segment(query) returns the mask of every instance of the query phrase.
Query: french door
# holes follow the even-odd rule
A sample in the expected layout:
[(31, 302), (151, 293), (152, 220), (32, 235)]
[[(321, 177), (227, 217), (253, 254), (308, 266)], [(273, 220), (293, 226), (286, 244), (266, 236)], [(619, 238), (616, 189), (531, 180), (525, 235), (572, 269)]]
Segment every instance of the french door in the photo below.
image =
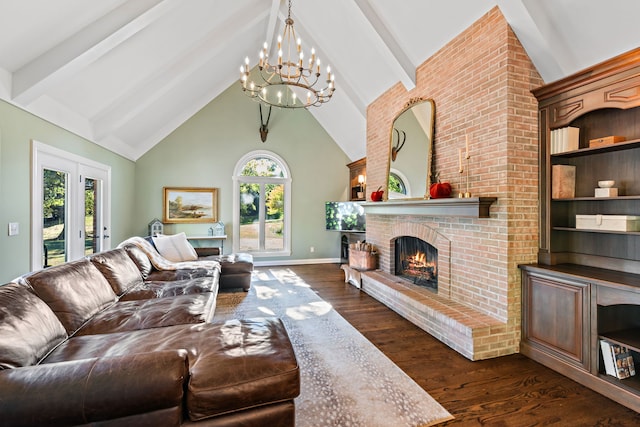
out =
[(32, 217), (32, 270), (37, 270), (79, 258), (83, 256), (109, 249), (110, 207), (110, 167), (92, 161), (34, 141), (33, 146)]

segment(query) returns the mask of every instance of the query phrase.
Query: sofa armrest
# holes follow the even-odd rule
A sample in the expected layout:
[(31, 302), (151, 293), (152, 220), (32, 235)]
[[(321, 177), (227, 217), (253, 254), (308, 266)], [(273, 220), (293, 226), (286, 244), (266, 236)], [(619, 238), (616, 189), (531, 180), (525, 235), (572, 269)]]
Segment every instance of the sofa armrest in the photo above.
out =
[(126, 356), (94, 358), (31, 366), (0, 371), (0, 413), (5, 424), (15, 426), (54, 425), (76, 425), (175, 408), (177, 414), (181, 413), (184, 393), (184, 383), (188, 374), (186, 350), (177, 350), (138, 354)]

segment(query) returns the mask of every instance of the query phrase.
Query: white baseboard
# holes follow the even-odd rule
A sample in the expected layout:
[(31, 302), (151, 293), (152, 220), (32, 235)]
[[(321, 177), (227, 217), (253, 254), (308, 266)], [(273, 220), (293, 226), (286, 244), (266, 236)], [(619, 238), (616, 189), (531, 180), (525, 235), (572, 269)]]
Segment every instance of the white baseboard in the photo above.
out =
[(294, 265), (317, 264), (338, 264), (341, 262), (340, 258), (332, 258), (310, 259), (301, 259), (293, 260), (285, 259), (281, 260), (257, 261), (254, 257), (254, 266), (258, 267), (269, 266)]

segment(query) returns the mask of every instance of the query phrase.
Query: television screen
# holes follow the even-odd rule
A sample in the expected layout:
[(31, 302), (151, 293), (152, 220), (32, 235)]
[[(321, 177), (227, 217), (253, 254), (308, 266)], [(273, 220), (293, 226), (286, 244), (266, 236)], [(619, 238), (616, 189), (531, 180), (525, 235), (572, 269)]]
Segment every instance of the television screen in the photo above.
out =
[(343, 231), (357, 231), (364, 232), (366, 229), (364, 208), (358, 202), (326, 202), (326, 230)]

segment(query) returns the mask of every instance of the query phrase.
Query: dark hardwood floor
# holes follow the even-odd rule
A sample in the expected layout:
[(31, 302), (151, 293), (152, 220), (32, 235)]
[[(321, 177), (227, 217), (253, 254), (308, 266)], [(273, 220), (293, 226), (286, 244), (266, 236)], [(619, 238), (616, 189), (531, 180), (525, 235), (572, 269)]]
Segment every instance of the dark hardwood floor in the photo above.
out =
[(437, 340), (360, 290), (349, 284), (344, 284), (344, 272), (335, 264), (287, 266), (307, 282), (324, 300), (332, 304), (337, 311), (451, 413), (455, 419), (441, 426), (544, 426), (548, 425), (571, 426), (640, 426), (640, 415), (525, 357), (519, 354), (482, 361), (470, 361)]

